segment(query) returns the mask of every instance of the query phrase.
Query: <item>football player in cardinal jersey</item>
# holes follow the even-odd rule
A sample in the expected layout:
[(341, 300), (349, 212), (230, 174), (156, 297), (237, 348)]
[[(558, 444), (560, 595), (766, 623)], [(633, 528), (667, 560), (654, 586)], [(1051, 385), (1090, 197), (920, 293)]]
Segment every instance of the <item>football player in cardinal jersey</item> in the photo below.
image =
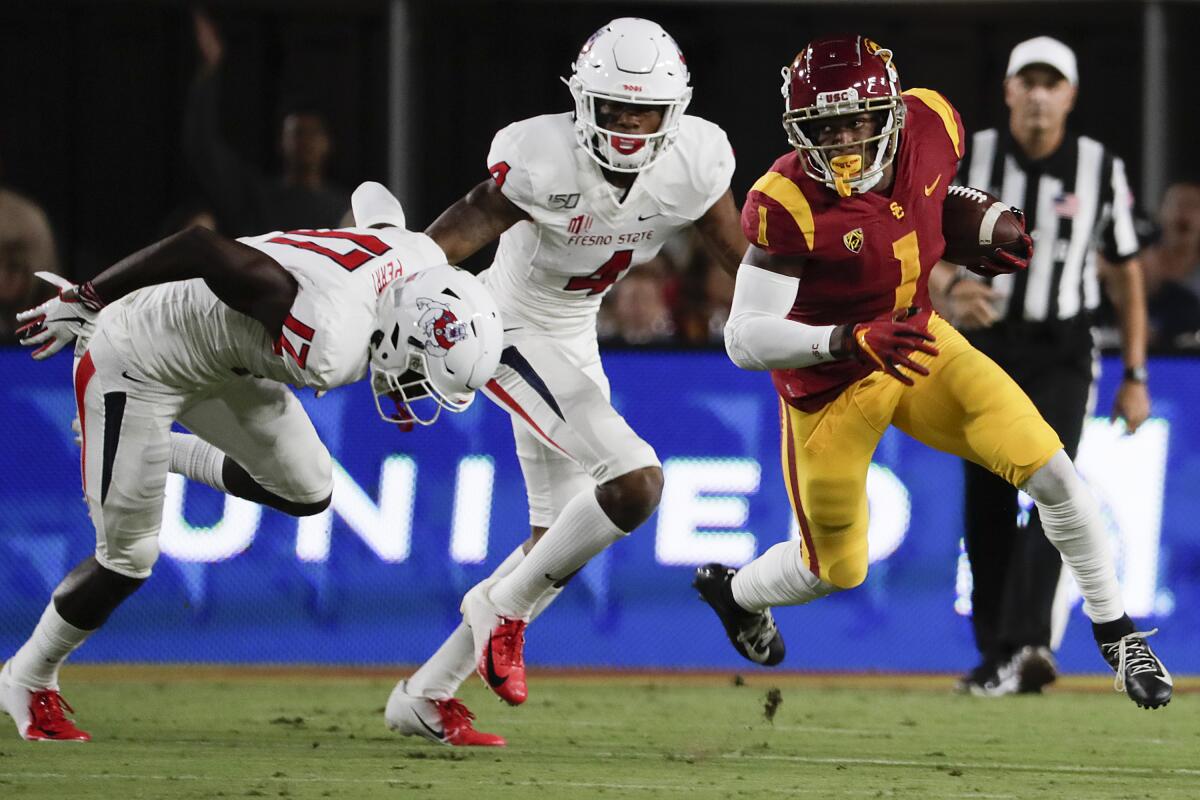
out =
[[(24, 344), (38, 346), (32, 356), (45, 359), (79, 336), (75, 389), (82, 432), (83, 489), (97, 536), (96, 551), (62, 580), (28, 641), (0, 668), (0, 703), (26, 740), (86, 741), (91, 738), (67, 717), (58, 682), (59, 666), (149, 577), (156, 558), (168, 468), (235, 495), (299, 516), (319, 513), (329, 505), (332, 489), (332, 460), (297, 398), (284, 384), (327, 390), (362, 379), (370, 366), (377, 405), (381, 396), (397, 403), (397, 412), (384, 417), (407, 424), (432, 422), (441, 410), (462, 411), (497, 367), (503, 334), (498, 310), (478, 279), (446, 264), (444, 253), (425, 235), (404, 230), (400, 206), (380, 184), (363, 184), (353, 197), (358, 229), (301, 230), (233, 240), (193, 227), (127, 257), (93, 279), (22, 315)], [(191, 436), (170, 431), (175, 420), (193, 432)]]
[[(1117, 673), (1117, 684), (1140, 706), (1157, 707), (1170, 701), (1171, 678), (1125, 613), (1100, 511), (1055, 434), (1011, 378), (931, 310), (927, 278), (946, 247), (941, 228), (943, 202), (964, 150), (964, 132), (957, 112), (943, 96), (925, 88), (902, 92), (892, 52), (859, 35), (813, 40), (784, 71), (785, 128), (793, 148), (753, 185), (741, 215), (749, 247), (739, 269), (725, 339), (730, 358), (743, 369), (770, 370), (781, 399), (782, 457), (785, 481), (801, 532), (800, 540), (777, 544), (739, 571), (715, 563), (698, 569), (694, 585), (719, 616), (735, 649), (753, 662), (774, 666), (784, 657), (784, 645), (769, 611), (772, 606), (801, 604), (863, 583), (868, 565), (866, 476), (874, 449), (889, 424), (940, 450), (974, 461), (1026, 491), (1038, 505), (1046, 532), (1077, 580), (1103, 656)], [(1031, 246), (1026, 238), (1025, 257), (990, 265), (997, 273), (1025, 267)]]
[(516, 448), (527, 486), (532, 536), (463, 599), (464, 622), (426, 664), (394, 690), (386, 708), (386, 721), (392, 729), (451, 744), (504, 744), (500, 737), (474, 731), (468, 711), (451, 697), (473, 667), (504, 700), (518, 705), (526, 696), (522, 647), (526, 625), (556, 597), (567, 579), (595, 555), (639, 526), (657, 508), (663, 477), (658, 457), (612, 406), (596, 340), (596, 314), (605, 292), (630, 269), (652, 258), (673, 233), (693, 223), (717, 259), (732, 275), (745, 245), (729, 186), (735, 160), (727, 137), (717, 125), (684, 113), (691, 96), (688, 70), (676, 43), (657, 23), (627, 17), (609, 22), (586, 41), (566, 82), (575, 101), (575, 113), (550, 114), (516, 122), (496, 133), (487, 162), (491, 175), (441, 215), (426, 231), (456, 264), (499, 236), (494, 264), (480, 276), (493, 293), (506, 321), (506, 337), (499, 372), (482, 390), (512, 416)]

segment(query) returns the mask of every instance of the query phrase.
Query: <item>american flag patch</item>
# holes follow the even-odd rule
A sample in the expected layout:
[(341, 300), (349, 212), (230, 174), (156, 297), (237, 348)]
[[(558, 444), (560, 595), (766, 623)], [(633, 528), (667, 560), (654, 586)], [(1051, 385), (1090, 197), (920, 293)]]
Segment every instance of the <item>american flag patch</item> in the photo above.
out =
[(1067, 193), (1056, 198), (1054, 202), (1054, 211), (1058, 217), (1068, 219), (1073, 219), (1079, 211), (1079, 201), (1076, 195), (1072, 193)]

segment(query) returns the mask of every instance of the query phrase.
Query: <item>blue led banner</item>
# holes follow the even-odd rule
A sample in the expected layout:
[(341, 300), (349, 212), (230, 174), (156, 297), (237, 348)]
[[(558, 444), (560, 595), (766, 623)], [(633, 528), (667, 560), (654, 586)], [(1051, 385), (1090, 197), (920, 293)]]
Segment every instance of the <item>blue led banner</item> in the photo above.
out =
[[(483, 398), (465, 415), (445, 415), (434, 427), (403, 434), (378, 421), (367, 387), (359, 385), (303, 402), (335, 459), (335, 502), (325, 515), (298, 520), (172, 477), (165, 508), (160, 560), (152, 578), (77, 655), (78, 660), (379, 663), (420, 661), (458, 623), (458, 599), (528, 535), (524, 490), (507, 415)], [(616, 404), (664, 460), (666, 483), (661, 509), (642, 528), (591, 563), (530, 632), (528, 654), (533, 664), (642, 667), (741, 667), (715, 620), (689, 587), (693, 565), (715, 560), (739, 565), (796, 531), (779, 470), (777, 404), (767, 376), (738, 371), (719, 353), (619, 352), (605, 357)], [(802, 669), (959, 670), (974, 663), (969, 624), (969, 571), (961, 552), (961, 471), (958, 462), (892, 430), (883, 438), (869, 475), (872, 571), (862, 588), (776, 615), (790, 646), (786, 667)], [(1129, 610), (1164, 629), (1154, 644), (1175, 671), (1200, 672), (1200, 626), (1179, 610), (1200, 604), (1200, 424), (1190, 406), (1200, 381), (1200, 362), (1164, 359), (1151, 365), (1156, 417), (1132, 438), (1100, 418), (1087, 427), (1079, 464), (1105, 510)], [(23, 352), (0, 350), (0, 448), (0, 658), (7, 657), (30, 631), (58, 580), (93, 548), (94, 537), (80, 493), (78, 454), (69, 425), (74, 412), (67, 357), (36, 365)], [(1094, 671), (1101, 668), (1071, 585), (1063, 585), (1072, 608), (1061, 657), (1065, 669)], [(1109, 364), (1097, 408), (1107, 410), (1118, 366)]]

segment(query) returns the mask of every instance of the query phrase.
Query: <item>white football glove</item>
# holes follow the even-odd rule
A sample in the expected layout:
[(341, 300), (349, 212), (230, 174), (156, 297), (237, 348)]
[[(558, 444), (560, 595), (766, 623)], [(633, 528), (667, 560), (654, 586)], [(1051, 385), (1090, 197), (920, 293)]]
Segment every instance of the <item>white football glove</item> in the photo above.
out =
[(77, 338), (86, 341), (92, 334), (99, 309), (79, 300), (78, 287), (54, 273), (39, 271), (36, 276), (60, 288), (60, 295), (33, 308), (21, 312), (16, 315), (17, 322), (25, 323), (16, 331), (20, 344), (27, 346), (39, 346), (31, 354), (35, 360), (41, 360), (49, 357)]

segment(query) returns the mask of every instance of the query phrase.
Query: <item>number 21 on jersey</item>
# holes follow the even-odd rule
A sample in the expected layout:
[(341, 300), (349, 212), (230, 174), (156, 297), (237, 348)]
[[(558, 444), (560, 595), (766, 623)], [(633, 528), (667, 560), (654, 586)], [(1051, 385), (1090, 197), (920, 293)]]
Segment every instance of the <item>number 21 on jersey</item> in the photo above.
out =
[[(287, 245), (325, 256), (346, 270), (352, 272), (371, 259), (385, 254), (392, 248), (376, 236), (344, 230), (302, 230), (287, 231), (287, 235), (277, 236), (267, 240), (270, 243)], [(311, 240), (315, 238), (345, 240), (352, 242), (354, 246), (348, 253), (342, 253)]]
[[(290, 231), (284, 235), (273, 237), (267, 242), (299, 248), (325, 257), (347, 271), (352, 272), (365, 263), (390, 251), (390, 246), (376, 236), (344, 230), (312, 230), (303, 229)], [(284, 328), (274, 346), (275, 353), (280, 356), (285, 352), (292, 357), (300, 369), (305, 369), (311, 344), (316, 333), (311, 326), (297, 319), (290, 312), (282, 324)], [(352, 248), (344, 254), (311, 239), (341, 240), (352, 242)]]

